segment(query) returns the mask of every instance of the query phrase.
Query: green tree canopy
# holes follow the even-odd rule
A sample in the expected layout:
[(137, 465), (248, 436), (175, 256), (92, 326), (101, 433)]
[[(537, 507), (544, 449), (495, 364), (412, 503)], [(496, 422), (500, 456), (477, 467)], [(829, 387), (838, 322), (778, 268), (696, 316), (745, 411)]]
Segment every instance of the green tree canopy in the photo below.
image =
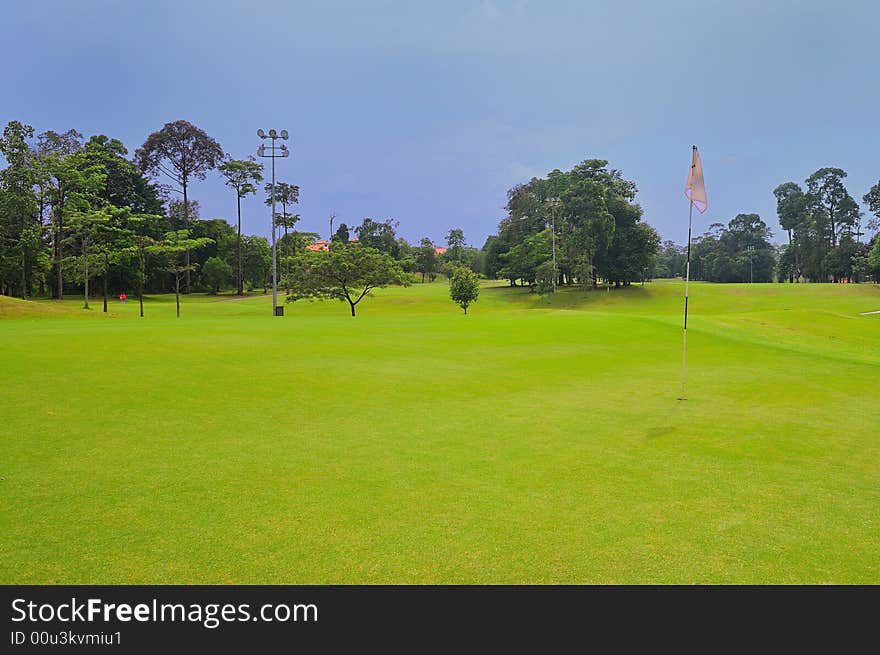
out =
[(351, 244), (346, 246), (336, 247), (327, 252), (307, 251), (292, 258), (289, 279), (285, 282), (291, 290), (286, 302), (293, 302), (304, 299), (335, 299), (348, 302), (352, 318), (356, 315), (356, 305), (374, 289), (394, 284), (408, 285), (407, 276), (392, 257), (375, 249), (358, 244)]
[(450, 283), (450, 298), (461, 307), (466, 315), (470, 305), (477, 301), (480, 289), (479, 278), (474, 272), (467, 268), (459, 267), (453, 274)]

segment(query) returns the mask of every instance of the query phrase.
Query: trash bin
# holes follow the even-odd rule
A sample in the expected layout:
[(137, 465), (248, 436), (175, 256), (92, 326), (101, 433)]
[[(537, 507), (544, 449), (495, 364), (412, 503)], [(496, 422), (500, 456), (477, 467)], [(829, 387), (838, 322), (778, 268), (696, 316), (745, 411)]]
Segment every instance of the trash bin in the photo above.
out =
[(276, 306), (275, 309), (275, 316), (284, 316), (284, 306)]

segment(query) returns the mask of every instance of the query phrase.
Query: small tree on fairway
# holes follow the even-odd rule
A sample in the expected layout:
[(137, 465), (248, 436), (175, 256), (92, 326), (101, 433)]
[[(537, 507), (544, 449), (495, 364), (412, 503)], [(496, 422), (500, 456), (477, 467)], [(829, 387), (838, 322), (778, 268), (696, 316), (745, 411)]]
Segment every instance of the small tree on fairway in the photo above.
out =
[(210, 244), (214, 240), (207, 238), (190, 238), (189, 230), (183, 229), (166, 233), (163, 240), (155, 244), (146, 247), (146, 252), (163, 255), (167, 257), (165, 269), (174, 276), (176, 300), (176, 316), (180, 318), (180, 284), (182, 277), (196, 268), (195, 264), (189, 263), (189, 253)]
[(101, 241), (102, 233), (108, 226), (113, 208), (107, 207), (96, 210), (90, 209), (69, 214), (67, 229), (73, 233), (66, 241), (70, 243), (76, 243), (80, 250), (79, 262), (82, 268), (82, 277), (84, 285), (84, 309), (90, 309), (89, 303), (90, 279), (97, 272), (94, 268), (90, 273), (90, 263), (97, 263), (101, 260), (91, 262), (95, 253), (95, 243)]
[(460, 267), (456, 269), (452, 276), (450, 286), (450, 295), (451, 299), (462, 307), (466, 316), (469, 305), (477, 301), (480, 289), (479, 284), (479, 278), (474, 272), (467, 268)]
[(140, 317), (144, 317), (143, 300), (144, 286), (146, 282), (146, 266), (147, 248), (156, 243), (155, 239), (149, 235), (159, 233), (159, 227), (164, 221), (164, 216), (153, 214), (134, 214), (127, 216), (126, 226), (130, 236), (130, 246), (126, 249), (128, 253), (135, 256), (137, 263), (137, 271), (136, 275)]
[(406, 286), (408, 282), (407, 276), (396, 261), (390, 256), (371, 248), (355, 244), (344, 246), (340, 244), (328, 252), (308, 251), (293, 258), (290, 273), (286, 282), (291, 290), (286, 302), (293, 302), (303, 299), (336, 299), (349, 302), (352, 318), (356, 315), (355, 306), (374, 289), (396, 283)]

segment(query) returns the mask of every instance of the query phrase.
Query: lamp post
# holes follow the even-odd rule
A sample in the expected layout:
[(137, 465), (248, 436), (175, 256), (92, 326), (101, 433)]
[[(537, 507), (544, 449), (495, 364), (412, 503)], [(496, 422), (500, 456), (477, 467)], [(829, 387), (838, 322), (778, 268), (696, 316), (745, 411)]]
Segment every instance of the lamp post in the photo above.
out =
[(275, 159), (289, 157), (289, 151), (286, 144), (275, 146), (276, 139), (288, 140), (288, 130), (281, 130), (279, 135), (275, 129), (270, 129), (268, 134), (260, 128), (257, 132), (258, 137), (265, 141), (267, 138), (271, 139), (271, 146), (260, 145), (257, 151), (259, 157), (272, 159), (271, 206), (271, 231), (272, 240), (271, 244), (272, 256), (272, 294), (273, 316), (283, 315), (283, 307), (280, 312), (277, 301), (277, 265), (276, 242), (275, 207), (276, 192), (275, 185)]

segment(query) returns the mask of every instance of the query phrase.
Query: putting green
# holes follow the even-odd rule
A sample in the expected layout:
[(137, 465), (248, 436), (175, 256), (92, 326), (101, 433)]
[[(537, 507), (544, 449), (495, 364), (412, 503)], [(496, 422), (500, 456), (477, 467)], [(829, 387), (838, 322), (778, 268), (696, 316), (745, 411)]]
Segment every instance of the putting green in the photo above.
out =
[(683, 284), (660, 281), (608, 293), (567, 290), (546, 299), (490, 282), (466, 317), (449, 301), (445, 283), (382, 290), (362, 303), (355, 319), (341, 303), (296, 304), (274, 319), (267, 297), (231, 302), (204, 296), (184, 297), (181, 320), (174, 319), (174, 296), (149, 298), (143, 320), (133, 299), (102, 317), (99, 299), (88, 313), (77, 308), (78, 301), (25, 303), (0, 297), (0, 417), (0, 583), (880, 583), (880, 315), (860, 315), (880, 308), (880, 287), (873, 285), (692, 285), (688, 367), (689, 401), (678, 402)]

